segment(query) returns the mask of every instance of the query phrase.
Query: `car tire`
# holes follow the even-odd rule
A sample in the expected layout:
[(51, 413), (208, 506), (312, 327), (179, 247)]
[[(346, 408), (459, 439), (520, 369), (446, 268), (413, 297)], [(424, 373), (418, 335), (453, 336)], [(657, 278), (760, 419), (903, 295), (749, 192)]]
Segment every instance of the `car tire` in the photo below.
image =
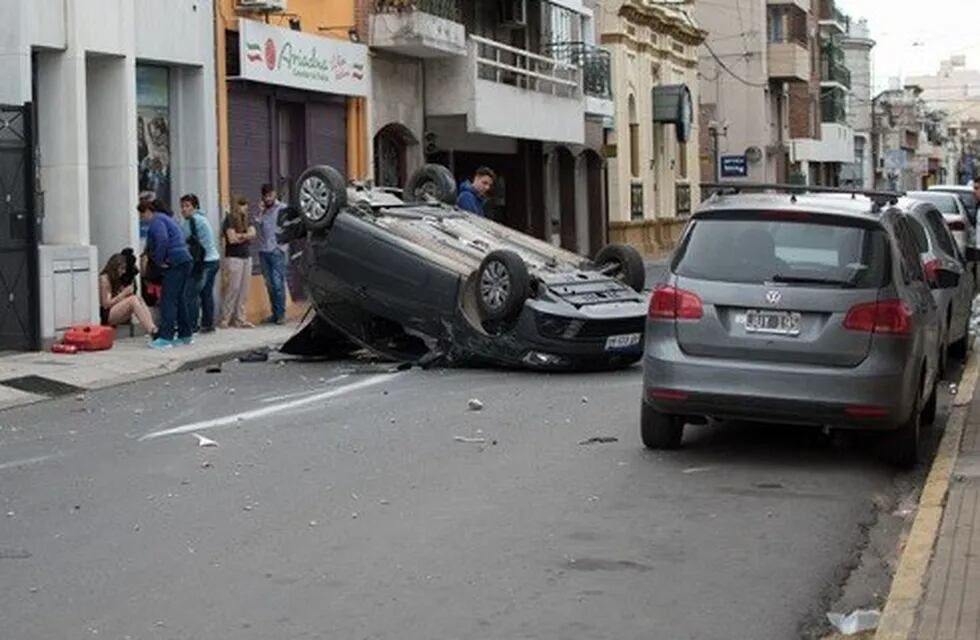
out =
[(424, 202), (429, 198), (450, 205), (455, 205), (457, 196), (456, 182), (452, 173), (444, 166), (437, 164), (425, 164), (413, 173), (403, 192), (403, 199), (407, 202)]
[(301, 174), (296, 183), (293, 205), (302, 215), (305, 227), (314, 232), (320, 232), (329, 228), (338, 214), (347, 204), (347, 182), (343, 175), (331, 166), (318, 165), (309, 168)]
[(612, 275), (629, 287), (639, 292), (644, 290), (646, 277), (645, 266), (641, 255), (633, 246), (625, 245), (611, 244), (602, 248), (596, 255), (594, 262), (598, 268), (604, 270), (615, 265)]
[(476, 292), (478, 308), (484, 321), (497, 322), (508, 322), (514, 320), (522, 310), (530, 289), (530, 278), (526, 264), (517, 253), (507, 250), (496, 250), (486, 255), (481, 264), (477, 273)]
[(277, 234), (277, 241), (281, 244), (287, 244), (305, 237), (307, 232), (303, 217), (299, 210), (294, 207), (290, 206), (281, 209), (277, 218), (277, 224), (279, 231)]
[(918, 460), (921, 422), (923, 415), (919, 405), (919, 397), (917, 396), (911, 413), (907, 420), (896, 429), (883, 435), (882, 441), (884, 458), (891, 464), (899, 468), (908, 469), (914, 467)]
[(968, 314), (964, 329), (964, 334), (962, 338), (952, 343), (949, 347), (949, 354), (958, 359), (965, 359), (968, 353), (970, 345), (970, 319)]
[(675, 449), (681, 446), (684, 428), (684, 420), (679, 416), (663, 413), (658, 411), (644, 402), (641, 411), (641, 439), (645, 447), (649, 449)]

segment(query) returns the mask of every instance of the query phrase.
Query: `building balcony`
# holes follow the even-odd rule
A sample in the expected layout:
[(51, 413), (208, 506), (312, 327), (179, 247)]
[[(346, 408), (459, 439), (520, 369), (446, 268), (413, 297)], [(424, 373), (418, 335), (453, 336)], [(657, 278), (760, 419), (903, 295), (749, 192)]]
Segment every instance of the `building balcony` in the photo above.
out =
[(825, 51), (821, 56), (821, 82), (827, 85), (838, 86), (847, 89), (851, 89), (851, 74), (845, 65), (842, 53), (838, 55), (839, 49), (834, 49), (833, 53)]
[(463, 57), (428, 61), (426, 76), (440, 80), (427, 82), (426, 91), (426, 115), (431, 117), (450, 116), (465, 116), (467, 133), (534, 140), (583, 144), (585, 137), (585, 103), (582, 87), (583, 68), (554, 58), (514, 47), (485, 38), (471, 35), (467, 42), (467, 55)]
[(795, 40), (772, 42), (768, 44), (767, 56), (768, 60), (768, 74), (770, 79), (777, 80), (809, 82), (811, 74), (810, 52), (806, 44)]
[(375, 0), (370, 18), (370, 46), (379, 50), (420, 58), (439, 58), (466, 55), (466, 30), (460, 20), (455, 0)]
[(853, 163), (855, 158), (854, 139), (854, 130), (843, 124), (824, 122), (821, 126), (821, 139), (798, 139), (792, 141), (792, 158), (796, 161), (803, 161), (827, 163)]
[(822, 89), (821, 94), (821, 121), (825, 123), (847, 124), (846, 89), (834, 85)]
[(615, 112), (612, 89), (611, 68), (611, 53), (606, 49), (582, 42), (554, 43), (545, 47), (545, 53), (556, 59), (579, 68), (582, 73), (583, 93), (585, 97), (585, 111), (587, 115), (609, 118), (613, 117)]
[(811, 0), (767, 0), (767, 5), (772, 6), (791, 5), (796, 7), (805, 12), (810, 12), (812, 7)]
[(848, 32), (850, 18), (835, 7), (833, 2), (822, 2), (819, 17), (819, 25), (824, 29), (832, 33), (845, 34)]

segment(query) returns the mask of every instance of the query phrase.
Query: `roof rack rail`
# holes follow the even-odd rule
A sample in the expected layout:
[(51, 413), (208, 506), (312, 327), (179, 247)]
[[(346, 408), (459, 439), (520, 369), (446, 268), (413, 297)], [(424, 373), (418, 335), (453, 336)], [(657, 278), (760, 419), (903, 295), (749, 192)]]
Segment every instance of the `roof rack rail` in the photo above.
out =
[(793, 184), (738, 182), (720, 182), (716, 183), (701, 183), (702, 189), (714, 189), (713, 195), (735, 194), (749, 192), (784, 192), (792, 195), (810, 193), (824, 193), (845, 194), (853, 196), (861, 195), (867, 197), (873, 201), (876, 211), (885, 206), (897, 204), (898, 199), (903, 196), (905, 192), (859, 189), (861, 188), (833, 187)]

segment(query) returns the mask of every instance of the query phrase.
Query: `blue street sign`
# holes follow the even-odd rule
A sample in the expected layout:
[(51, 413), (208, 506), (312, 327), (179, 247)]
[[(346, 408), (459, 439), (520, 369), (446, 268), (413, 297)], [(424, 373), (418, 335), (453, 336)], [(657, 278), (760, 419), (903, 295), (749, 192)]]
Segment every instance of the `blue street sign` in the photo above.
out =
[(748, 176), (747, 160), (745, 155), (724, 155), (720, 157), (720, 175), (724, 178), (743, 178)]

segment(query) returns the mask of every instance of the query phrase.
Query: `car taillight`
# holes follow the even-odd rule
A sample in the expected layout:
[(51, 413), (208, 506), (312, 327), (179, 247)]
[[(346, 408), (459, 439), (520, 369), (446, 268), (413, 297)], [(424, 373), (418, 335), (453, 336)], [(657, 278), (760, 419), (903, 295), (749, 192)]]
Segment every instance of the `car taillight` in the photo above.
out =
[(846, 315), (843, 325), (845, 329), (870, 333), (896, 335), (909, 335), (911, 331), (911, 312), (902, 300), (886, 300), (856, 305), (851, 308)]
[(935, 284), (938, 279), (938, 273), (942, 265), (938, 259), (933, 259), (924, 263), (923, 267), (925, 273), (926, 281), (931, 284)]
[(954, 219), (946, 221), (948, 228), (952, 231), (965, 231), (966, 227), (963, 219)]
[(700, 319), (703, 315), (703, 308), (702, 301), (696, 294), (667, 285), (661, 285), (656, 288), (650, 302), (649, 311), (649, 317), (653, 319), (661, 319), (672, 320), (676, 319), (691, 320)]

